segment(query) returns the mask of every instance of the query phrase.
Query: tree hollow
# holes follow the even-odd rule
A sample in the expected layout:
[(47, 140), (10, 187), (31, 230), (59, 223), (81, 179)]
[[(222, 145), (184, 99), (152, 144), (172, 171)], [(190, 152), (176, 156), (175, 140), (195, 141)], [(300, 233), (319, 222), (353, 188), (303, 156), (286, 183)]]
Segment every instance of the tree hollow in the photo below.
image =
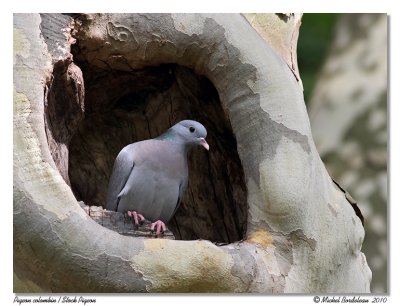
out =
[[(70, 185), (75, 197), (88, 205), (105, 206), (108, 182), (115, 158), (123, 147), (133, 142), (156, 137), (174, 124), (184, 119), (194, 119), (204, 124), (208, 132), (207, 140), (211, 148), (209, 152), (196, 147), (189, 154), (189, 185), (180, 207), (168, 226), (177, 239), (189, 240), (196, 239), (207, 239), (215, 242), (228, 243), (241, 240), (246, 233), (247, 213), (247, 193), (242, 165), (237, 152), (236, 140), (229, 121), (221, 106), (217, 90), (207, 78), (194, 73), (191, 69), (175, 64), (168, 64), (125, 71), (95, 68), (84, 61), (72, 63), (65, 61), (55, 65), (52, 82), (49, 87), (46, 117), (50, 148), (54, 160), (65, 181)], [(82, 81), (66, 81), (68, 69), (76, 64), (82, 71)], [(84, 98), (79, 96), (77, 88), (83, 89)], [(79, 53), (73, 56), (79, 59)]]

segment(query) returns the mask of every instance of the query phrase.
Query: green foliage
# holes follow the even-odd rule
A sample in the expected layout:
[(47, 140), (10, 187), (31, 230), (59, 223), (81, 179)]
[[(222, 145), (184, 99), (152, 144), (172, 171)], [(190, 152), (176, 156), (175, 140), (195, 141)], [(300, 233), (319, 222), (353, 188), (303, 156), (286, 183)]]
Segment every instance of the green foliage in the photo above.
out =
[(305, 13), (302, 18), (298, 43), (298, 62), (300, 74), (304, 88), (304, 97), (307, 104), (319, 74), (320, 69), (329, 50), (333, 36), (333, 30), (339, 14), (329, 13)]

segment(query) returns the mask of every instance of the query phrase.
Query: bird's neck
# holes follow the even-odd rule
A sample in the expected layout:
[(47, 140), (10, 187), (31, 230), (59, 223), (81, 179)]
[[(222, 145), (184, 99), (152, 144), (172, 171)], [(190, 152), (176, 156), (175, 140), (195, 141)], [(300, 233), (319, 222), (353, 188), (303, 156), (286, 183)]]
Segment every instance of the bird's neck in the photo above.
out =
[(178, 149), (182, 150), (186, 155), (192, 146), (185, 145), (185, 143), (181, 136), (179, 135), (174, 131), (170, 129), (168, 130), (156, 138), (157, 139), (159, 140), (171, 142), (171, 144), (172, 144), (176, 145)]
[(174, 141), (174, 140), (176, 137), (176, 133), (170, 129), (168, 130), (156, 138), (157, 139), (161, 140)]

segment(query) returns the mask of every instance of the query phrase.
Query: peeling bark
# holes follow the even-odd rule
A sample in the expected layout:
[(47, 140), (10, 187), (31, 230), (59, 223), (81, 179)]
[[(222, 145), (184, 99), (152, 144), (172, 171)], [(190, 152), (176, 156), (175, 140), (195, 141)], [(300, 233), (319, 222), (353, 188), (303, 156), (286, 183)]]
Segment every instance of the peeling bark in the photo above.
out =
[[(54, 123), (65, 128), (69, 156), (68, 171), (72, 188), (78, 198), (95, 187), (75, 178), (78, 162), (72, 161), (77, 151), (85, 152), (87, 142), (76, 139), (108, 139), (121, 137), (128, 141), (142, 137), (153, 137), (181, 115), (197, 114), (211, 133), (209, 143), (214, 148), (208, 156), (192, 155), (191, 171), (206, 178), (202, 185), (193, 178), (186, 200), (196, 202), (184, 223), (177, 218), (177, 232), (192, 233), (203, 239), (217, 231), (196, 230), (196, 223), (201, 223), (203, 210), (205, 223), (223, 229), (219, 246), (205, 240), (190, 241), (126, 237), (102, 227), (91, 219), (79, 205), (53, 157), (45, 132), (44, 88), (54, 73), (54, 56), (45, 39), (37, 39), (42, 31), (40, 25), (48, 16), (16, 14), (14, 18), (15, 61), (14, 71), (14, 289), (17, 293), (26, 290), (60, 292), (230, 292), (301, 293), (368, 292), (371, 274), (361, 249), (364, 233), (363, 227), (343, 194), (333, 184), (315, 149), (300, 86), (289, 67), (261, 38), (241, 15), (163, 14), (109, 14), (83, 15), (75, 20), (74, 33), (78, 49), (72, 51), (74, 64), (82, 68), (85, 96), (84, 103), (77, 90), (68, 95), (68, 103), (76, 114)], [(87, 170), (99, 175), (107, 170), (117, 147), (110, 145), (107, 153), (104, 146), (93, 146), (79, 157), (95, 151)], [(160, 126), (148, 116), (146, 108), (150, 104), (155, 115), (157, 106), (164, 110)], [(117, 135), (96, 134), (94, 129), (108, 123)], [(135, 126), (116, 129), (116, 124), (124, 125), (124, 117), (135, 122)], [(102, 101), (90, 98), (97, 90), (104, 93)], [(128, 91), (132, 80), (139, 81), (136, 92)], [(118, 90), (109, 93), (101, 87), (120, 86)], [(78, 88), (76, 82), (63, 79), (66, 86)], [(157, 89), (147, 94), (150, 98), (143, 99), (143, 92), (152, 87)], [(213, 207), (224, 216), (213, 216)], [(65, 25), (69, 29), (72, 21), (67, 18)], [(63, 43), (72, 41), (67, 34)], [(34, 80), (28, 84), (22, 81), (27, 78)], [(101, 205), (101, 193), (94, 192), (97, 196)], [(108, 176), (104, 173), (103, 184)]]

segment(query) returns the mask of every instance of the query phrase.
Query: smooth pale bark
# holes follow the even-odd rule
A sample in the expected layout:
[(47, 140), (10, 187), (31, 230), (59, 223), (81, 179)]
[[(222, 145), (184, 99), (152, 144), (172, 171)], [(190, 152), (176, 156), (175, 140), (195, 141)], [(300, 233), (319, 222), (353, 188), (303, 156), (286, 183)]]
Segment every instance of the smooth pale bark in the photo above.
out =
[(248, 13), (244, 15), (249, 22), (254, 27), (264, 40), (268, 42), (273, 49), (278, 53), (287, 64), (294, 74), (301, 87), (302, 85), (297, 62), (297, 45), (299, 30), (301, 23), (302, 14), (298, 13), (285, 13), (276, 14), (258, 13)]
[(46, 138), (43, 113), (44, 88), (50, 77), (53, 53), (43, 39), (40, 39), (40, 15), (14, 15), (15, 61), (14, 66), (14, 255), (15, 291), (90, 292), (227, 292), (300, 293), (369, 292), (371, 273), (361, 250), (364, 233), (363, 227), (343, 194), (332, 182), (314, 146), (301, 88), (294, 75), (282, 58), (273, 51), (241, 15), (164, 14), (160, 15), (137, 14), (121, 15), (87, 15), (76, 29), (80, 48), (85, 50), (85, 61), (95, 67), (125, 71), (174, 62), (207, 77), (217, 89), (224, 113), (231, 123), (244, 173), (248, 204), (247, 231), (244, 241), (218, 246), (206, 240), (186, 241), (124, 237), (102, 227), (89, 218), (79, 205), (52, 160)]

